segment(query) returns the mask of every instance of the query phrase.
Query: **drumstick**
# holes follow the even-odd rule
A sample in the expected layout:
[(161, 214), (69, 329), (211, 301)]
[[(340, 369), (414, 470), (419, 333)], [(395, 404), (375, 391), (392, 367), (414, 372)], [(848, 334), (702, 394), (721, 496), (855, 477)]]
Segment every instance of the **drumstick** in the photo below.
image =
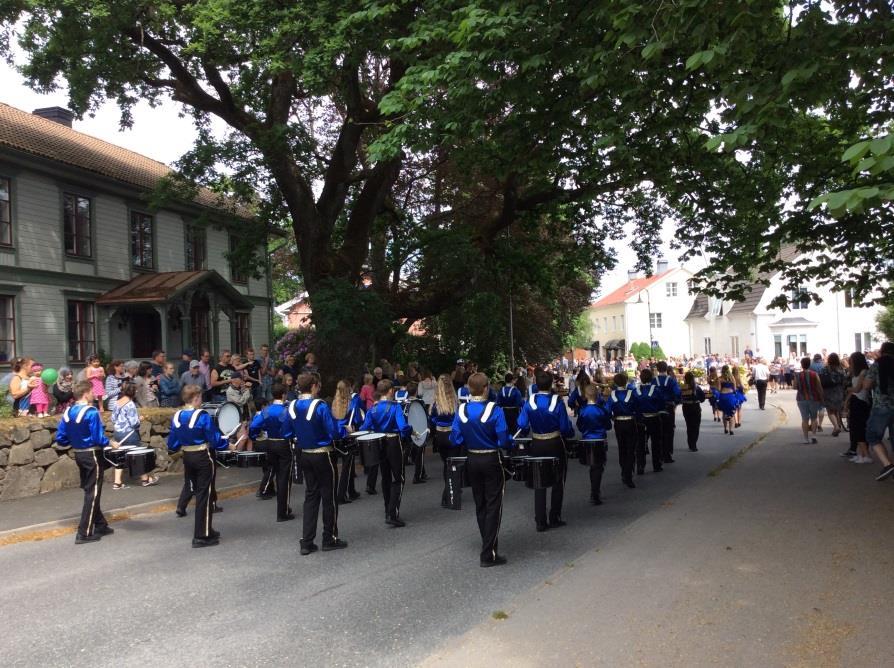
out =
[(512, 438), (514, 439), (518, 438), (521, 433), (522, 433), (523, 429), (520, 428), (513, 436)]

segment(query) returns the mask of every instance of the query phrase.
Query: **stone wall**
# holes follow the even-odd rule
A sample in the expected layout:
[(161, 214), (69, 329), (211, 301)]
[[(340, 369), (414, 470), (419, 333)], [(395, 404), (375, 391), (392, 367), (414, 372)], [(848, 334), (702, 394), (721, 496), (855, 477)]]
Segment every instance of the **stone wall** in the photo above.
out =
[[(11, 418), (0, 421), (0, 502), (79, 486), (79, 471), (70, 447), (55, 444), (55, 434), (59, 417), (41, 418)], [(141, 412), (140, 440), (144, 446), (154, 448), (156, 452), (156, 472), (182, 472), (182, 464), (179, 460), (173, 461), (167, 452), (166, 437), (170, 430), (170, 422), (174, 409), (153, 409)], [(109, 413), (105, 413), (107, 434), (111, 436)], [(111, 480), (113, 473), (109, 468), (106, 472), (106, 481)]]

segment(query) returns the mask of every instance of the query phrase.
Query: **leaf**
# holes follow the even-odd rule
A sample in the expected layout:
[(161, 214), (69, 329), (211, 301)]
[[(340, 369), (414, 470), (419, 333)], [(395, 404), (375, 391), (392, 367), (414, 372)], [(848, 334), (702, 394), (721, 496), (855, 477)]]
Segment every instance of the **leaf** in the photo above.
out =
[(642, 50), (641, 54), (644, 59), (647, 60), (657, 53), (663, 50), (664, 46), (662, 42), (651, 42), (645, 46)]
[(705, 144), (705, 149), (711, 152), (716, 151), (719, 146), (723, 143), (724, 139), (724, 135), (718, 135), (709, 138)]
[(847, 149), (842, 156), (842, 161), (848, 162), (857, 158), (862, 158), (869, 149), (870, 143), (869, 141), (861, 141)]
[(890, 134), (876, 139), (871, 142), (869, 148), (873, 155), (879, 156), (887, 153), (892, 148), (892, 137)]
[(844, 191), (839, 191), (831, 193), (825, 196), (826, 198), (826, 202), (830, 210), (835, 210), (840, 209), (845, 206), (853, 191), (847, 190)]
[(878, 187), (873, 186), (859, 189), (856, 192), (858, 196), (862, 199), (868, 199), (876, 197), (879, 194), (880, 190)]
[(699, 51), (694, 54), (688, 58), (685, 64), (686, 70), (691, 70), (695, 69), (701, 65), (703, 57), (703, 52)]
[(869, 170), (876, 162), (876, 158), (872, 157), (868, 157), (861, 160), (854, 169), (853, 172), (855, 174), (865, 171)]

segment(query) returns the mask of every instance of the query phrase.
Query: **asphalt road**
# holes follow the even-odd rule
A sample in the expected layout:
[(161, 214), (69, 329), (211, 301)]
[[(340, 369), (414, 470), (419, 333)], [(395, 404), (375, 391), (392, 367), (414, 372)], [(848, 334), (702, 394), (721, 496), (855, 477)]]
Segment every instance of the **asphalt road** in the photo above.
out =
[[(539, 534), (533, 530), (533, 493), (521, 483), (508, 483), (499, 543), (510, 564), (486, 570), (478, 566), (479, 539), (470, 493), (460, 512), (440, 509), (440, 459), (428, 458), (429, 483), (407, 486), (401, 512), (409, 526), (396, 530), (385, 525), (381, 494), (342, 507), (339, 519), (340, 535), (351, 544), (345, 551), (299, 556), (300, 501), (292, 496), (299, 520), (276, 524), (274, 503), (249, 496), (228, 500), (214, 527), (223, 533), (219, 547), (191, 549), (192, 516), (180, 520), (171, 513), (145, 515), (115, 524), (116, 533), (95, 544), (75, 546), (71, 537), (0, 547), (0, 617), (6, 621), (2, 656), (4, 665), (162, 665), (167, 666), (246, 665), (404, 666), (418, 663), (439, 647), (464, 633), (587, 552), (627, 531), (637, 531), (634, 523), (682, 491), (703, 481), (709, 472), (774, 425), (776, 411), (758, 412), (752, 400), (746, 407), (743, 428), (728, 438), (706, 411), (699, 453), (687, 452), (682, 419), (677, 427), (677, 463), (637, 478), (637, 490), (621, 486), (616, 447), (610, 442), (610, 460), (603, 487), (604, 506), (589, 506), (587, 468), (571, 463), (564, 514), (569, 526)], [(300, 498), (304, 487), (295, 487), (293, 494)]]

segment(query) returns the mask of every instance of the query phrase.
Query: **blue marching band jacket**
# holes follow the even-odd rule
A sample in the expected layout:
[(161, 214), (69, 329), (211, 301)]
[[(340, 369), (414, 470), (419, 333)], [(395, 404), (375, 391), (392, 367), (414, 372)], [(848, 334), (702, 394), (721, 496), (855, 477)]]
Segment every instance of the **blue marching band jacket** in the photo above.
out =
[(497, 395), (496, 401), (501, 408), (512, 407), (520, 409), (524, 403), (524, 399), (522, 396), (520, 391), (513, 385), (504, 386)]
[(190, 409), (179, 409), (172, 418), (170, 431), (167, 442), (168, 450), (174, 452), (178, 451), (183, 446), (194, 446), (207, 444), (209, 448), (221, 450), (228, 448), (228, 440), (220, 431), (215, 422), (208, 413), (201, 409)]
[(641, 414), (645, 415), (662, 412), (666, 409), (666, 404), (662, 390), (657, 384), (651, 383), (640, 387), (638, 394), (639, 406)]
[(605, 440), (607, 432), (612, 429), (612, 402), (610, 398), (606, 400), (601, 400), (594, 404), (588, 403), (581, 409), (576, 423), (581, 435), (581, 440)]
[(110, 444), (105, 434), (104, 426), (96, 408), (86, 404), (75, 404), (65, 410), (59, 423), (56, 434), (56, 442), (62, 445), (69, 445), (76, 450), (80, 450), (97, 447), (104, 447)]
[(370, 430), (378, 433), (397, 434), (403, 438), (410, 437), (413, 428), (407, 423), (401, 406), (392, 401), (381, 400), (368, 411), (361, 426), (361, 430)]
[(495, 450), (509, 448), (510, 442), (505, 417), (502, 409), (493, 402), (473, 399), (466, 403), (461, 405), (453, 419), (450, 439), (454, 446), (465, 445), (468, 450)]
[(616, 387), (609, 396), (612, 415), (616, 418), (637, 418), (641, 413), (640, 408), (639, 393), (634, 389), (627, 387)]
[(296, 447), (301, 450), (309, 450), (327, 447), (340, 437), (340, 431), (328, 405), (323, 400), (314, 398), (309, 395), (303, 395), (299, 399), (291, 402), (282, 417), (282, 434), (285, 439), (295, 439)]
[(652, 382), (660, 388), (663, 397), (666, 404), (677, 404), (681, 403), (681, 390), (676, 379), (668, 375), (659, 375), (654, 378)]
[(253, 441), (264, 435), (267, 439), (284, 439), (283, 430), (283, 416), (286, 411), (286, 407), (284, 403), (279, 403), (275, 402), (265, 407), (259, 412), (255, 414), (249, 426), (249, 436)]
[(517, 423), (518, 428), (523, 434), (527, 434), (530, 430), (537, 434), (547, 434), (558, 432), (565, 437), (574, 437), (574, 429), (569, 418), (565, 404), (558, 395), (544, 392), (533, 394), (521, 409)]

